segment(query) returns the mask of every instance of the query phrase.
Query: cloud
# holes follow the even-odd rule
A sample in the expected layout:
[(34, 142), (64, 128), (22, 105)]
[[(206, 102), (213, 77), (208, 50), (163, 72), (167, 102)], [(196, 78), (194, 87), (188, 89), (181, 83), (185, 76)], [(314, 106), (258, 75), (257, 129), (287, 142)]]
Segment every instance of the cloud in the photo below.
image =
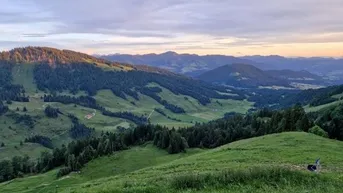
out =
[[(128, 50), (136, 46), (140, 49), (146, 48), (155, 49), (161, 46), (172, 49), (181, 49), (186, 46), (213, 49), (226, 49), (232, 47), (253, 45), (270, 46), (276, 44), (342, 42), (343, 24), (342, 12), (343, 8), (342, 0), (290, 0), (286, 1), (264, 0), (244, 0), (240, 1), (232, 0), (190, 0), (186, 1), (180, 0), (125, 0), (60, 0), (56, 1), (36, 0), (0, 0), (1, 5), (0, 12), (0, 25), (12, 25), (11, 34), (26, 38), (28, 42), (32, 38), (42, 38), (47, 42), (71, 45), (70, 39), (76, 42), (75, 47), (80, 49), (84, 46), (94, 49), (112, 49)], [(110, 39), (125, 39), (127, 42), (114, 41)], [(186, 38), (198, 36), (202, 38), (190, 39)], [(233, 41), (225, 41), (228, 39), (236, 39)], [(220, 42), (218, 38), (224, 40), (224, 42)]]
[(35, 34), (22, 34), (23, 37), (40, 38), (45, 37), (48, 35), (46, 34), (41, 34), (37, 33)]
[(21, 41), (0, 41), (0, 47), (5, 49), (6, 50), (10, 50), (17, 47), (37, 46), (55, 47), (56, 48), (64, 48), (60, 45), (55, 43), (40, 41)]

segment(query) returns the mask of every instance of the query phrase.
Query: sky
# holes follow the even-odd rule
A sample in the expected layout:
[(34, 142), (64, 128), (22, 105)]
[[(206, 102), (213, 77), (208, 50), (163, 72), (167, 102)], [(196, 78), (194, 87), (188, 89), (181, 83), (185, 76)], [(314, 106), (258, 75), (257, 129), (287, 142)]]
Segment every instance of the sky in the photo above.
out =
[(320, 56), (343, 57), (343, 0), (50, 0), (0, 0), (0, 50), (9, 50), (16, 47), (35, 46), (46, 46), (74, 50), (91, 54), (104, 54), (125, 53), (132, 54), (161, 53), (167, 51), (174, 51), (179, 53), (212, 54), (219, 54), (240, 56), (245, 55), (272, 55), (295, 56)]

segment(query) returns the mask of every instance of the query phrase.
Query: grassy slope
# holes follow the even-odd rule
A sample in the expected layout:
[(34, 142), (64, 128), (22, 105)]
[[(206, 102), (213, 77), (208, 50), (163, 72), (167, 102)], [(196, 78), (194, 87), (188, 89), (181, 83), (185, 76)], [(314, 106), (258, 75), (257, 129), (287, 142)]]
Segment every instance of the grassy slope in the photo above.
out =
[(26, 92), (32, 94), (36, 92), (37, 88), (34, 82), (33, 73), (34, 65), (30, 64), (26, 65), (15, 65), (13, 69), (12, 68), (13, 79), (13, 83), (16, 84), (23, 85), (25, 89)]
[[(334, 181), (339, 181), (343, 182), (343, 168), (341, 164), (343, 161), (342, 142), (322, 138), (311, 134), (292, 132), (265, 136), (261, 137), (238, 141), (212, 150), (208, 150), (187, 156), (190, 153), (177, 155), (168, 155), (164, 152), (156, 149), (150, 146), (136, 148), (122, 152), (114, 156), (110, 157), (101, 158), (92, 162), (79, 174), (73, 174), (67, 177), (57, 180), (53, 178), (57, 171), (54, 171), (34, 177), (21, 179), (17, 179), (9, 183), (0, 184), (0, 192), (54, 192), (57, 184), (60, 192), (77, 192), (93, 193), (100, 192), (104, 193), (115, 192), (146, 192), (150, 190), (152, 192), (176, 192), (170, 185), (170, 180), (177, 176), (186, 174), (217, 173), (227, 169), (242, 169), (258, 167), (269, 168), (273, 166), (288, 168), (299, 171), (309, 178), (314, 177), (306, 169), (306, 165), (313, 163), (316, 158), (320, 157), (322, 162), (322, 170), (319, 176)], [(256, 190), (255, 184), (243, 184), (236, 186), (229, 186), (215, 190), (210, 187), (203, 189), (202, 192), (321, 192), (327, 188), (332, 192), (340, 192), (341, 188), (326, 182), (319, 185), (322, 189), (307, 187), (290, 185), (280, 188), (271, 184), (263, 186), (263, 189)], [(199, 192), (194, 190), (188, 190), (185, 192)], [(42, 181), (46, 185), (41, 185)], [(99, 177), (103, 178), (95, 179)]]
[(73, 187), (77, 187), (84, 182), (99, 179), (104, 177), (113, 176), (130, 173), (148, 167), (156, 166), (189, 156), (204, 150), (195, 149), (191, 150), (186, 154), (181, 154), (169, 155), (166, 151), (155, 148), (150, 144), (146, 144), (146, 145), (135, 147), (129, 150), (120, 152), (111, 156), (101, 157), (87, 164), (86, 168), (83, 168), (80, 174), (73, 174), (57, 180), (56, 177), (57, 170), (54, 170), (47, 173), (21, 179), (16, 179), (10, 182), (0, 184), (0, 192), (4, 191), (7, 192), (30, 192), (34, 193), (39, 192), (55, 192), (56, 186), (60, 189), (68, 190)]
[[(165, 125), (169, 127), (181, 127), (193, 125), (196, 122), (206, 122), (210, 120), (221, 118), (226, 112), (235, 112), (244, 113), (251, 108), (252, 103), (246, 101), (226, 100), (214, 100), (209, 104), (205, 106), (199, 104), (197, 100), (191, 97), (182, 95), (176, 95), (166, 89), (161, 87), (164, 91), (159, 95), (170, 103), (175, 104), (185, 109), (187, 113), (185, 114), (175, 114), (168, 110), (151, 98), (144, 95), (139, 95), (140, 100), (136, 100), (130, 97), (129, 96), (127, 101), (116, 96), (109, 90), (101, 90), (95, 97), (99, 103), (114, 112), (123, 111), (129, 111), (139, 115), (148, 116), (154, 108), (159, 108), (164, 109), (165, 113), (170, 117), (180, 119), (181, 122), (174, 121), (163, 116), (156, 112), (152, 114), (150, 121), (154, 124), (158, 124)], [(30, 96), (30, 102), (12, 105), (12, 109), (18, 107), (22, 108), (24, 105), (30, 109), (43, 110), (45, 103), (39, 98), (45, 93), (38, 92), (35, 83), (34, 85), (33, 71), (34, 65), (16, 65), (13, 69), (13, 78), (14, 83), (23, 85), (25, 89)], [(110, 119), (107, 117), (101, 117), (100, 113), (97, 113), (97, 116), (91, 120), (86, 121), (93, 127), (105, 130), (112, 130), (119, 126), (129, 126), (130, 122), (120, 119)], [(83, 118), (87, 114), (92, 112), (94, 110), (80, 107), (80, 110), (75, 110), (79, 118)], [(72, 109), (70, 106), (65, 106), (60, 104), (59, 107), (67, 112)], [(159, 86), (159, 85), (152, 83), (147, 86)], [(78, 95), (85, 95), (81, 91)], [(221, 94), (230, 94), (229, 92)], [(65, 95), (69, 93), (61, 93)]]
[(211, 103), (205, 106), (200, 104), (197, 100), (189, 96), (178, 94), (180, 95), (175, 95), (170, 91), (154, 83), (151, 83), (147, 86), (155, 86), (160, 87), (163, 91), (158, 95), (170, 103), (181, 107), (186, 110), (186, 114), (175, 114), (168, 110), (161, 107), (167, 115), (173, 118), (180, 119), (182, 122), (171, 122), (171, 120), (164, 117), (158, 113), (154, 113), (151, 119), (152, 123), (163, 124), (172, 127), (188, 126), (192, 125), (196, 122), (205, 122), (223, 117), (225, 113), (232, 112), (245, 113), (251, 108), (252, 104), (251, 102), (245, 101), (215, 99), (211, 99)]
[[(23, 146), (20, 146), (19, 143), (9, 143), (11, 144), (6, 144), (6, 146), (4, 147), (0, 147), (0, 152), (1, 154), (0, 161), (6, 159), (10, 159), (15, 156), (21, 156), (30, 155), (31, 158), (35, 158), (40, 156), (41, 152), (46, 151), (50, 151), (50, 149), (40, 146), (42, 145), (31, 143), (24, 143)], [(16, 146), (17, 148), (14, 147)]]
[(315, 112), (326, 109), (327, 108), (329, 108), (335, 106), (343, 104), (342, 103), (341, 97), (343, 96), (343, 92), (342, 94), (333, 95), (332, 98), (334, 98), (338, 100), (330, 103), (329, 103), (317, 106), (311, 107), (309, 105), (305, 106), (305, 111), (308, 112)]
[[(72, 123), (66, 115), (70, 113), (78, 117), (80, 121), (90, 127), (94, 127), (99, 134), (102, 131), (115, 131), (118, 126), (129, 128), (134, 123), (123, 119), (104, 116), (99, 112), (90, 120), (85, 119), (85, 115), (93, 113), (95, 109), (86, 108), (81, 106), (67, 105), (59, 103), (44, 103), (41, 98), (45, 93), (38, 91), (34, 82), (33, 73), (34, 65), (15, 65), (12, 71), (13, 75), (13, 83), (23, 85), (27, 93), (30, 97), (30, 102), (27, 103), (15, 102), (8, 107), (13, 111), (20, 109), (17, 113), (26, 114), (21, 111), (25, 106), (28, 110), (27, 114), (31, 115), (36, 121), (34, 129), (28, 128), (22, 124), (17, 124), (12, 120), (5, 116), (0, 116), (0, 142), (8, 143), (7, 152), (16, 151), (15, 146), (19, 146), (21, 140), (23, 142), (26, 137), (34, 135), (40, 135), (47, 136), (53, 139), (53, 143), (56, 145), (66, 144), (71, 140), (69, 136), (68, 131)], [(185, 109), (187, 114), (176, 114), (166, 109), (160, 104), (150, 97), (143, 95), (139, 95), (140, 100), (136, 100), (130, 97), (126, 100), (116, 96), (109, 90), (100, 90), (95, 97), (99, 104), (114, 112), (125, 111), (130, 111), (137, 115), (147, 116), (152, 112), (154, 108), (161, 108), (168, 116), (181, 120), (181, 122), (170, 119), (156, 112), (151, 113), (150, 123), (158, 124), (176, 128), (181, 127), (190, 126), (197, 122), (206, 122), (210, 120), (221, 118), (227, 112), (237, 112), (244, 113), (250, 108), (252, 104), (246, 101), (224, 100), (212, 100), (212, 103), (205, 106), (199, 104), (197, 100), (191, 97), (182, 95), (176, 95), (163, 87), (163, 92), (159, 93), (164, 99)], [(45, 116), (44, 110), (47, 105), (58, 107), (64, 115), (60, 115), (58, 119), (50, 119)], [(28, 151), (22, 151), (33, 157), (37, 157), (37, 152), (45, 148), (37, 144), (37, 150), (31, 146)], [(0, 156), (7, 157), (9, 154), (0, 151)], [(160, 86), (156, 84), (151, 84), (147, 86)], [(76, 95), (85, 95), (85, 93), (81, 92)], [(67, 95), (70, 93), (64, 92), (63, 94)]]

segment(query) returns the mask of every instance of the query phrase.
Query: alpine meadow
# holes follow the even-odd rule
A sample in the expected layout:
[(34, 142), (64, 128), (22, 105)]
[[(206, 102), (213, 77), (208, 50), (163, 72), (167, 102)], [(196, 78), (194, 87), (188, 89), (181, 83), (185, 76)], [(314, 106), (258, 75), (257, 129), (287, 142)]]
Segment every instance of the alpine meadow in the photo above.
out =
[(69, 1), (63, 0), (52, 2), (39, 0), (13, 1), (0, 0), (0, 160), (0, 193), (9, 193), (213, 193), (290, 193), (343, 193), (343, 46), (340, 40), (343, 33), (341, 14), (343, 4), (338, 0), (306, 0), (278, 2), (269, 0), (255, 1), (205, 1), (191, 0), (186, 2), (170, 0), (158, 1), (117, 1), (101, 0)]

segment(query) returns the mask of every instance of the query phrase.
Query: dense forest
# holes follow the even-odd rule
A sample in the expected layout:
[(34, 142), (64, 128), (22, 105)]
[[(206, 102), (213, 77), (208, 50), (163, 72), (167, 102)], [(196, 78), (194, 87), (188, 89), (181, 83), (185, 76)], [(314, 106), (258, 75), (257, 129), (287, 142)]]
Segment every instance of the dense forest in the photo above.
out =
[(254, 137), (273, 133), (277, 133), (289, 131), (303, 131), (307, 132), (313, 125), (312, 121), (310, 120), (301, 106), (295, 106), (286, 110), (278, 111), (262, 110), (252, 114), (244, 115), (237, 114), (229, 116), (225, 119), (222, 119), (203, 124), (198, 124), (193, 127), (186, 128), (178, 130), (187, 141), (189, 147), (213, 148), (225, 144), (242, 139)]
[(25, 139), (24, 142), (27, 143), (35, 143), (40, 144), (45, 147), (52, 149), (53, 147), (53, 145), (51, 139), (45, 136), (36, 135)]
[(340, 103), (340, 105), (334, 106), (318, 112), (312, 113), (310, 115), (315, 121), (315, 123), (327, 132), (329, 137), (333, 139), (343, 140), (343, 107)]
[(325, 104), (339, 100), (338, 98), (334, 98), (331, 96), (343, 93), (343, 84), (338, 86), (332, 86), (324, 88), (318, 89), (312, 89), (300, 91), (298, 90), (281, 90), (259, 89), (251, 89), (245, 94), (249, 95), (248, 100), (254, 102), (255, 102), (255, 107), (260, 108), (264, 108), (264, 107), (276, 109), (280, 109), (290, 107), (296, 103), (298, 103), (302, 105), (317, 106)]

